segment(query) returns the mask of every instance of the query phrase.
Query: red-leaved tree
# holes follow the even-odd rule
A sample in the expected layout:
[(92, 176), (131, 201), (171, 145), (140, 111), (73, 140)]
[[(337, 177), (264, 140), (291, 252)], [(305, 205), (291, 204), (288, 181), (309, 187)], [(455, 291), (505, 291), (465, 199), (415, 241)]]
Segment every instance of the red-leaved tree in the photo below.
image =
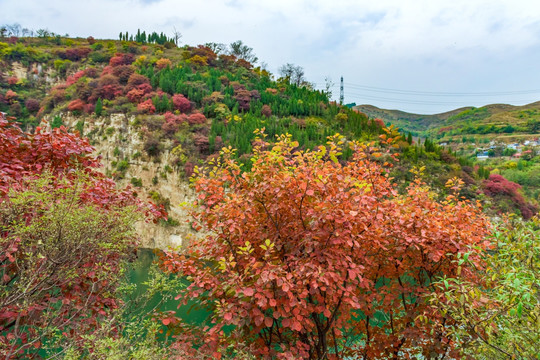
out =
[(68, 132), (62, 127), (49, 132), (37, 128), (35, 133), (26, 133), (7, 120), (0, 118), (0, 357), (7, 359), (24, 359), (35, 358), (52, 348), (56, 353), (64, 340), (73, 343), (84, 342), (84, 337), (99, 328), (100, 322), (114, 311), (121, 301), (115, 296), (123, 261), (138, 242), (133, 227), (134, 221), (144, 217), (148, 219), (163, 216), (162, 210), (138, 199), (131, 189), (118, 190), (113, 182), (96, 170), (100, 165), (98, 159), (90, 155), (93, 150), (88, 141)]
[[(381, 156), (376, 150), (356, 143), (352, 145), (356, 150), (353, 160), (344, 165), (338, 161), (340, 140), (337, 136), (313, 151), (300, 151), (290, 137), (283, 135), (272, 145), (259, 138), (255, 143), (252, 170), (244, 173), (234, 159), (234, 150), (222, 149), (221, 161), (200, 172), (195, 184), (198, 196), (195, 226), (209, 232), (206, 238), (194, 242), (184, 254), (168, 253), (163, 259), (163, 268), (188, 278), (191, 283), (179, 297), (184, 302), (194, 298), (213, 311), (212, 326), (191, 337), (184, 332), (178, 340), (185, 347), (194, 345), (217, 359), (223, 355), (234, 356), (239, 344), (246, 345), (257, 358), (306, 359), (409, 359), (421, 354), (426, 358), (438, 355), (452, 355), (454, 341), (444, 330), (452, 325), (452, 319), (443, 317), (430, 306), (425, 297), (438, 290), (431, 284), (441, 275), (476, 277), (471, 269), (464, 267), (458, 270), (457, 256), (468, 251), (471, 262), (481, 265), (477, 249), (487, 245), (488, 222), (475, 205), (450, 196), (440, 204), (420, 180), (416, 180), (404, 195), (399, 195), (382, 165), (372, 159)], [(235, 325), (232, 334), (224, 336), (223, 328), (227, 325)], [(448, 184), (457, 192), (459, 184), (455, 181)], [(167, 320), (173, 329), (179, 323)]]
[(191, 109), (191, 102), (185, 97), (181, 94), (174, 94), (172, 98), (173, 104), (175, 109), (176, 109), (183, 113), (187, 113), (192, 110)]

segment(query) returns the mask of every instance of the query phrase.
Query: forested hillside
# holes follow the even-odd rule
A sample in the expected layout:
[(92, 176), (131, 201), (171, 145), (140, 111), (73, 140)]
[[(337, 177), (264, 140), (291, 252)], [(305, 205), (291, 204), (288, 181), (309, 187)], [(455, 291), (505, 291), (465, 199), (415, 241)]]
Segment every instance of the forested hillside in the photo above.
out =
[[(151, 38), (139, 31), (132, 41), (77, 39), (45, 36), (37, 38), (7, 38), (0, 44), (3, 69), (1, 76), (0, 109), (17, 118), (24, 129), (33, 129), (45, 118), (53, 128), (63, 125), (67, 113), (80, 118), (78, 122), (69, 125), (95, 143), (111, 136), (113, 129), (92, 126), (94, 119), (122, 113), (142, 138), (144, 151), (134, 152), (114, 160), (109, 173), (125, 174), (132, 157), (158, 158), (163, 151), (173, 154), (170, 164), (162, 164), (185, 179), (189, 178), (195, 166), (200, 165), (224, 146), (231, 146), (237, 150), (236, 155), (247, 170), (251, 165), (250, 159), (255, 130), (264, 127), (270, 140), (279, 134), (290, 133), (304, 150), (323, 144), (328, 136), (339, 133), (347, 139), (378, 140), (383, 123), (330, 101), (324, 92), (313, 90), (304, 78), (295, 78), (295, 67), (289, 64), (280, 78), (248, 61), (257, 59), (252, 49), (239, 41), (228, 46), (214, 43), (203, 45), (177, 47), (171, 39), (153, 34)], [(426, 166), (426, 181), (444, 194), (446, 181), (454, 176), (461, 177), (467, 185), (464, 196), (476, 198), (487, 175), (483, 168), (474, 167), (472, 162), (423, 141), (416, 145), (404, 135), (398, 147), (403, 156), (397, 169), (392, 173), (403, 188), (413, 179), (409, 169)], [(341, 158), (346, 161), (353, 153), (346, 144)], [(520, 208), (512, 202), (503, 206), (508, 210)], [(129, 34), (121, 34), (122, 39), (130, 38)], [(123, 141), (120, 134), (120, 149)]]

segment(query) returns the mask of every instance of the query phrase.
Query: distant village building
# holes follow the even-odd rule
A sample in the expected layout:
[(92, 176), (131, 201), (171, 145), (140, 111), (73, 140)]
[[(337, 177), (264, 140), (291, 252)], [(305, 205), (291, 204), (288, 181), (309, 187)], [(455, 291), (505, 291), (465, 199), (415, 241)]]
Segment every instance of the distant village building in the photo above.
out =
[(478, 152), (477, 155), (477, 160), (485, 160), (489, 158), (488, 152), (486, 151), (482, 151), (484, 152)]

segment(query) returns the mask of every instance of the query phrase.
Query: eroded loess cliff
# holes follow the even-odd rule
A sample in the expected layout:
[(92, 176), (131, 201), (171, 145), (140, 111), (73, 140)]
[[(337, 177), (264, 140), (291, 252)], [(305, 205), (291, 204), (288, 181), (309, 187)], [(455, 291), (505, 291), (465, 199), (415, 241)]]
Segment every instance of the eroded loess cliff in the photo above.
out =
[(96, 149), (96, 154), (102, 156), (103, 171), (108, 175), (114, 178), (120, 186), (132, 186), (137, 192), (141, 198), (148, 198), (165, 206), (169, 215), (169, 221), (161, 221), (157, 224), (141, 222), (137, 225), (143, 247), (165, 249), (171, 247), (176, 248), (183, 245), (196, 233), (191, 229), (189, 209), (195, 198), (193, 189), (189, 188), (189, 183), (182, 171), (171, 165), (175, 157), (170, 150), (164, 150), (157, 156), (149, 156), (144, 150), (144, 140), (139, 127), (133, 125), (136, 117), (122, 114), (114, 114), (105, 117), (75, 116), (69, 113), (61, 115), (63, 124), (69, 128), (83, 130), (83, 135), (88, 137)]

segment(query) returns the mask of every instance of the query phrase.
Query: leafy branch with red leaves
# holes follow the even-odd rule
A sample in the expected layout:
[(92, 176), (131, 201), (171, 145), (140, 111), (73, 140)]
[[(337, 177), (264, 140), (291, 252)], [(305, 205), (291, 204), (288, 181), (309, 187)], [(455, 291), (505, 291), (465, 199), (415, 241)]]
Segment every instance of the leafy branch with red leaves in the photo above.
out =
[(118, 190), (113, 182), (98, 171), (99, 160), (91, 155), (93, 149), (86, 140), (61, 128), (48, 132), (38, 128), (35, 133), (25, 133), (15, 125), (2, 117), (0, 122), (0, 354), (4, 359), (33, 358), (39, 357), (39, 348), (57, 346), (55, 339), (78, 339), (100, 328), (100, 320), (108, 317), (121, 303), (115, 292), (119, 282), (123, 263), (138, 243), (133, 226), (135, 222), (143, 219), (154, 220), (165, 215), (163, 209), (138, 199), (132, 189)]

